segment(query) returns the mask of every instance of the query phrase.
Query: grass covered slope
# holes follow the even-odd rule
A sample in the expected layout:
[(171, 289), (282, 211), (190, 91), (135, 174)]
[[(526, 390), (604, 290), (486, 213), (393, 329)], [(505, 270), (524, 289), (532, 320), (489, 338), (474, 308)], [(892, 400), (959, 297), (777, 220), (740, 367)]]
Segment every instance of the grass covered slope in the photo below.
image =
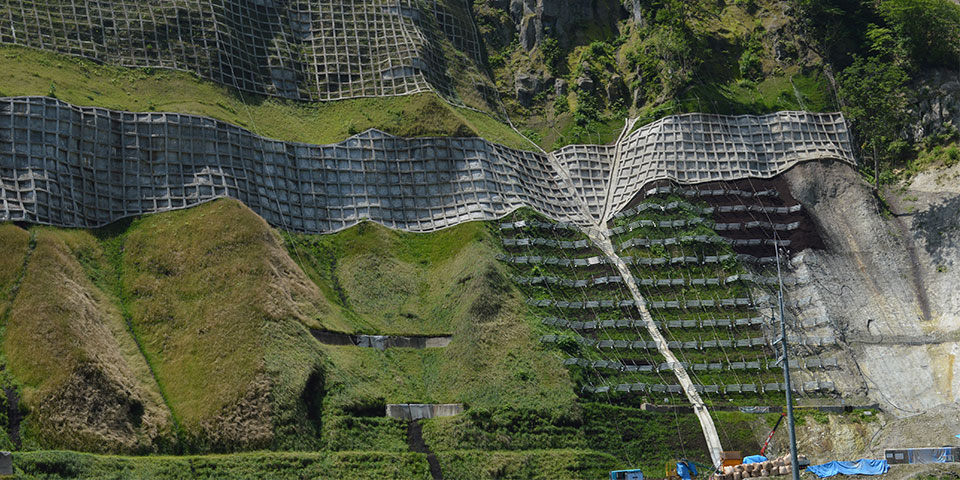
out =
[[(34, 227), (28, 232), (10, 224), (0, 228), (5, 268), (1, 278), (5, 302), (20, 285), (11, 309), (4, 311), (3, 359), (5, 384), (22, 393), (22, 405), (28, 413), (21, 434), (25, 448), (67, 448), (85, 451), (127, 453), (199, 451), (231, 451), (256, 448), (309, 449), (318, 448), (323, 380), (323, 358), (307, 327), (344, 329), (313, 284), (287, 256), (275, 231), (245, 206), (229, 199), (191, 209), (146, 217), (94, 231)], [(26, 272), (21, 281), (17, 271), (27, 257)]]
[(22, 386), (23, 402), (31, 410), (21, 434), (25, 445), (46, 448), (67, 448), (103, 452), (148, 452), (175, 443), (170, 415), (133, 340), (128, 334), (120, 310), (109, 294), (96, 286), (87, 273), (107, 267), (102, 248), (89, 232), (36, 228), (36, 247), (30, 255), (21, 284), (7, 319), (3, 339), (3, 350), (11, 376)]
[(143, 217), (126, 229), (122, 260), (123, 276), (122, 288), (135, 332), (187, 440), (202, 452), (290, 446), (309, 448), (313, 443), (302, 438), (316, 438), (315, 426), (308, 421), (307, 406), (301, 397), (311, 376), (321, 375), (320, 353), (305, 326), (342, 328), (316, 289), (286, 255), (278, 236), (263, 220), (237, 201), (217, 201), (193, 209)]
[(299, 263), (354, 331), (376, 334), (415, 335), (453, 335), (452, 343), (443, 349), (390, 349), (385, 352), (349, 347), (323, 346), (332, 363), (327, 376), (328, 407), (351, 410), (384, 403), (427, 402), (465, 402), (475, 405), (538, 405), (546, 409), (569, 406), (574, 398), (569, 377), (556, 358), (537, 347), (532, 325), (522, 298), (495, 257), (501, 251), (490, 223), (472, 222), (429, 234), (415, 234), (393, 231), (369, 222), (332, 235), (286, 235), (289, 255)]
[(481, 136), (491, 141), (517, 148), (530, 150), (536, 148), (508, 126), (485, 114), (468, 109), (453, 107), (432, 93), (394, 97), (364, 98), (321, 103), (304, 103), (242, 93), (184, 72), (158, 69), (117, 67), (99, 64), (89, 60), (22, 47), (5, 45), (0, 47), (0, 96), (48, 95), (76, 105), (93, 106), (130, 111), (161, 111), (202, 115), (239, 125), (263, 136), (283, 140), (317, 144), (333, 143), (370, 128), (376, 128), (398, 136), (410, 137), (431, 136)]
[[(492, 223), (474, 222), (430, 234), (405, 234), (368, 223), (328, 236), (280, 235), (245, 206), (235, 200), (218, 200), (194, 208), (141, 217), (92, 231), (6, 225), (0, 230), (9, 267), (1, 278), (6, 293), (23, 283), (6, 325), (3, 347), (13, 386), (21, 388), (27, 418), (23, 435), (25, 447), (124, 453), (224, 452), (256, 449), (408, 451), (404, 424), (395, 420), (364, 417), (371, 412), (383, 413), (384, 403), (461, 402), (480, 407), (529, 408), (556, 413), (573, 407), (576, 399), (570, 379), (555, 353), (545, 351), (536, 344), (535, 323), (496, 255), (502, 251)], [(453, 336), (448, 347), (424, 349), (392, 348), (385, 351), (351, 346), (322, 345), (310, 330), (355, 333)], [(37, 239), (21, 283), (17, 271), (30, 251), (31, 235)], [(96, 421), (83, 421), (98, 411)]]
[[(448, 478), (599, 478), (612, 469), (640, 466), (654, 473), (680, 452), (692, 459), (707, 458), (702, 435), (693, 414), (657, 414), (599, 396), (578, 398), (573, 372), (561, 365), (562, 353), (540, 345), (537, 338), (545, 330), (511, 277), (516, 273), (496, 256), (504, 251), (497, 222), (473, 222), (429, 234), (409, 234), (366, 223), (325, 237), (279, 233), (237, 201), (219, 200), (194, 208), (142, 217), (94, 231), (2, 225), (0, 235), (11, 268), (28, 264), (2, 343), (13, 385), (19, 386), (28, 415), (24, 427), (24, 449), (57, 448), (119, 453), (198, 453), (269, 449), (289, 452), (202, 456), (114, 457), (50, 451), (18, 452), (15, 461), (24, 478), (299, 478), (303, 473), (322, 478), (430, 478), (425, 454), (410, 452), (407, 422), (381, 417), (385, 403), (465, 402), (465, 415), (422, 421), (423, 437)], [(356, 333), (452, 336), (449, 347), (424, 349), (392, 348), (385, 350), (320, 344), (310, 330)], [(718, 416), (724, 447), (748, 451), (758, 448), (750, 426), (767, 419), (741, 415), (732, 419)], [(145, 405), (141, 425), (125, 426), (128, 397)], [(40, 395), (60, 385), (76, 393), (57, 404)], [(19, 274), (3, 273), (3, 288), (18, 283)], [(85, 426), (67, 421), (74, 418), (99, 420)], [(149, 437), (150, 427), (167, 436)]]

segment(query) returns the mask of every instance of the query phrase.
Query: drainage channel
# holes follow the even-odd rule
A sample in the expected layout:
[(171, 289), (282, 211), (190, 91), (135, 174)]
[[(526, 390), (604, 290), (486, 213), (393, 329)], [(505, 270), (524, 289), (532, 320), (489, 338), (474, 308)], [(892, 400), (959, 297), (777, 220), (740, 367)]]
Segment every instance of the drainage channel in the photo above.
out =
[(429, 449), (424, 440), (422, 434), (422, 427), (418, 420), (413, 420), (408, 424), (407, 433), (407, 440), (411, 451), (418, 453), (426, 453), (431, 476), (435, 480), (442, 480), (442, 474), (439, 462), (435, 454)]
[(701, 425), (713, 465), (720, 465), (722, 461), (722, 448), (714, 421), (711, 416), (684, 367), (669, 349), (665, 338), (655, 323), (637, 286), (633, 276), (626, 264), (617, 254), (610, 239), (609, 229), (589, 229), (585, 231), (590, 239), (612, 263), (621, 275), (636, 303), (636, 307), (650, 334), (656, 343), (658, 351), (663, 355), (667, 362), (672, 364), (675, 376), (682, 387)]
[(449, 336), (408, 336), (386, 335), (356, 335), (312, 329), (311, 334), (321, 343), (329, 345), (352, 346), (382, 350), (389, 348), (414, 348), (418, 349), (429, 348), (440, 348), (448, 346), (453, 337)]

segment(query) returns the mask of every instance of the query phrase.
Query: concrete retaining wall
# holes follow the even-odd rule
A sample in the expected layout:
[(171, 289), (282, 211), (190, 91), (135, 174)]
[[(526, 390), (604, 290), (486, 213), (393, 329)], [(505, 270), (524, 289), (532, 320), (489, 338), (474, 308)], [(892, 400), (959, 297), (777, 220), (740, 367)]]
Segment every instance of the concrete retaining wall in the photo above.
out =
[[(853, 162), (846, 127), (841, 115), (787, 112), (757, 117), (682, 116), (666, 118), (630, 134), (618, 150), (592, 144), (551, 154), (514, 150), (477, 138), (397, 138), (373, 129), (336, 144), (313, 145), (266, 139), (234, 125), (199, 116), (168, 113), (134, 113), (71, 105), (48, 97), (0, 98), (0, 220), (86, 228), (102, 226), (125, 217), (188, 207), (217, 198), (230, 197), (242, 201), (273, 225), (293, 232), (324, 233), (339, 231), (366, 219), (400, 230), (427, 232), (469, 221), (496, 219), (520, 207), (528, 206), (558, 221), (587, 226), (609, 219), (650, 181), (665, 178), (686, 182), (774, 176), (800, 161), (830, 157)], [(592, 181), (605, 175), (612, 175), (607, 182)]]
[(464, 408), (462, 404), (388, 404), (386, 407), (386, 416), (393, 418), (410, 421), (438, 417), (445, 417), (457, 415), (464, 412)]

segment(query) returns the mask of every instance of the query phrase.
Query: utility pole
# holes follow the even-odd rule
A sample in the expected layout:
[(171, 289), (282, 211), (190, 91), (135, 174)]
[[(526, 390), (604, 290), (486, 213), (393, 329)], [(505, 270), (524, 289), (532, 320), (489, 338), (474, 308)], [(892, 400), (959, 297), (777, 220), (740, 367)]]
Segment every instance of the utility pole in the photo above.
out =
[(797, 451), (793, 409), (792, 390), (789, 367), (786, 326), (784, 315), (783, 290), (779, 250), (780, 250), (780, 242), (777, 235), (775, 244), (776, 258), (778, 277), (779, 291), (778, 295), (779, 303), (781, 334), (781, 342), (783, 354), (783, 369), (786, 389), (787, 414), (791, 463), (792, 480), (799, 480), (799, 465)]

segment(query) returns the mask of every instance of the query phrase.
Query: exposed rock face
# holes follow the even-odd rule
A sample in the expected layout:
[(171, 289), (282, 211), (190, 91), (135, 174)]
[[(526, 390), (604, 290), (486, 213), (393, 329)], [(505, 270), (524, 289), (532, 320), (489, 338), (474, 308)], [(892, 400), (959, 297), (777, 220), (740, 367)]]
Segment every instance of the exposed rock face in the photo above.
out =
[(623, 80), (620, 76), (615, 74), (610, 78), (606, 88), (606, 93), (608, 101), (612, 103), (625, 98), (628, 94), (627, 88)]
[[(802, 318), (826, 316), (830, 325), (795, 332), (810, 336), (834, 335), (841, 341), (841, 370), (825, 373), (845, 396), (867, 397), (897, 416), (905, 416), (960, 399), (960, 383), (954, 377), (960, 349), (952, 340), (960, 324), (960, 301), (954, 291), (960, 282), (960, 218), (960, 186), (927, 188), (934, 180), (920, 176), (908, 190), (908, 195), (920, 198), (909, 208), (899, 205), (894, 194), (888, 194), (894, 214), (885, 218), (868, 185), (848, 166), (830, 162), (812, 162), (799, 165), (784, 175), (794, 194), (818, 225), (827, 248), (821, 251), (807, 250), (792, 259), (798, 275), (808, 282), (790, 292), (790, 301), (810, 299), (810, 304), (793, 313)], [(935, 175), (950, 178), (960, 175), (960, 167), (957, 172), (940, 172)]]
[(580, 77), (576, 80), (577, 89), (588, 92), (593, 90), (594, 86), (593, 80), (588, 76), (585, 75)]
[(950, 124), (956, 128), (960, 128), (960, 72), (954, 71), (939, 70), (930, 72), (910, 90), (913, 92), (911, 115), (910, 134), (916, 141), (940, 130), (944, 124)]
[[(579, 24), (597, 22), (615, 29), (617, 20), (626, 17), (627, 13), (618, 0), (578, 0), (564, 1), (542, 0), (510, 0), (509, 13), (516, 26), (520, 44), (525, 50), (530, 51), (539, 46), (547, 34), (556, 38), (562, 43), (567, 42), (569, 34), (573, 33)], [(639, 5), (635, 5), (634, 16), (639, 16)], [(492, 0), (491, 4), (501, 4), (506, 2)]]
[(518, 72), (515, 77), (515, 92), (517, 100), (522, 106), (530, 106), (533, 102), (533, 97), (541, 91), (544, 83), (539, 76), (530, 73), (522, 72)]

